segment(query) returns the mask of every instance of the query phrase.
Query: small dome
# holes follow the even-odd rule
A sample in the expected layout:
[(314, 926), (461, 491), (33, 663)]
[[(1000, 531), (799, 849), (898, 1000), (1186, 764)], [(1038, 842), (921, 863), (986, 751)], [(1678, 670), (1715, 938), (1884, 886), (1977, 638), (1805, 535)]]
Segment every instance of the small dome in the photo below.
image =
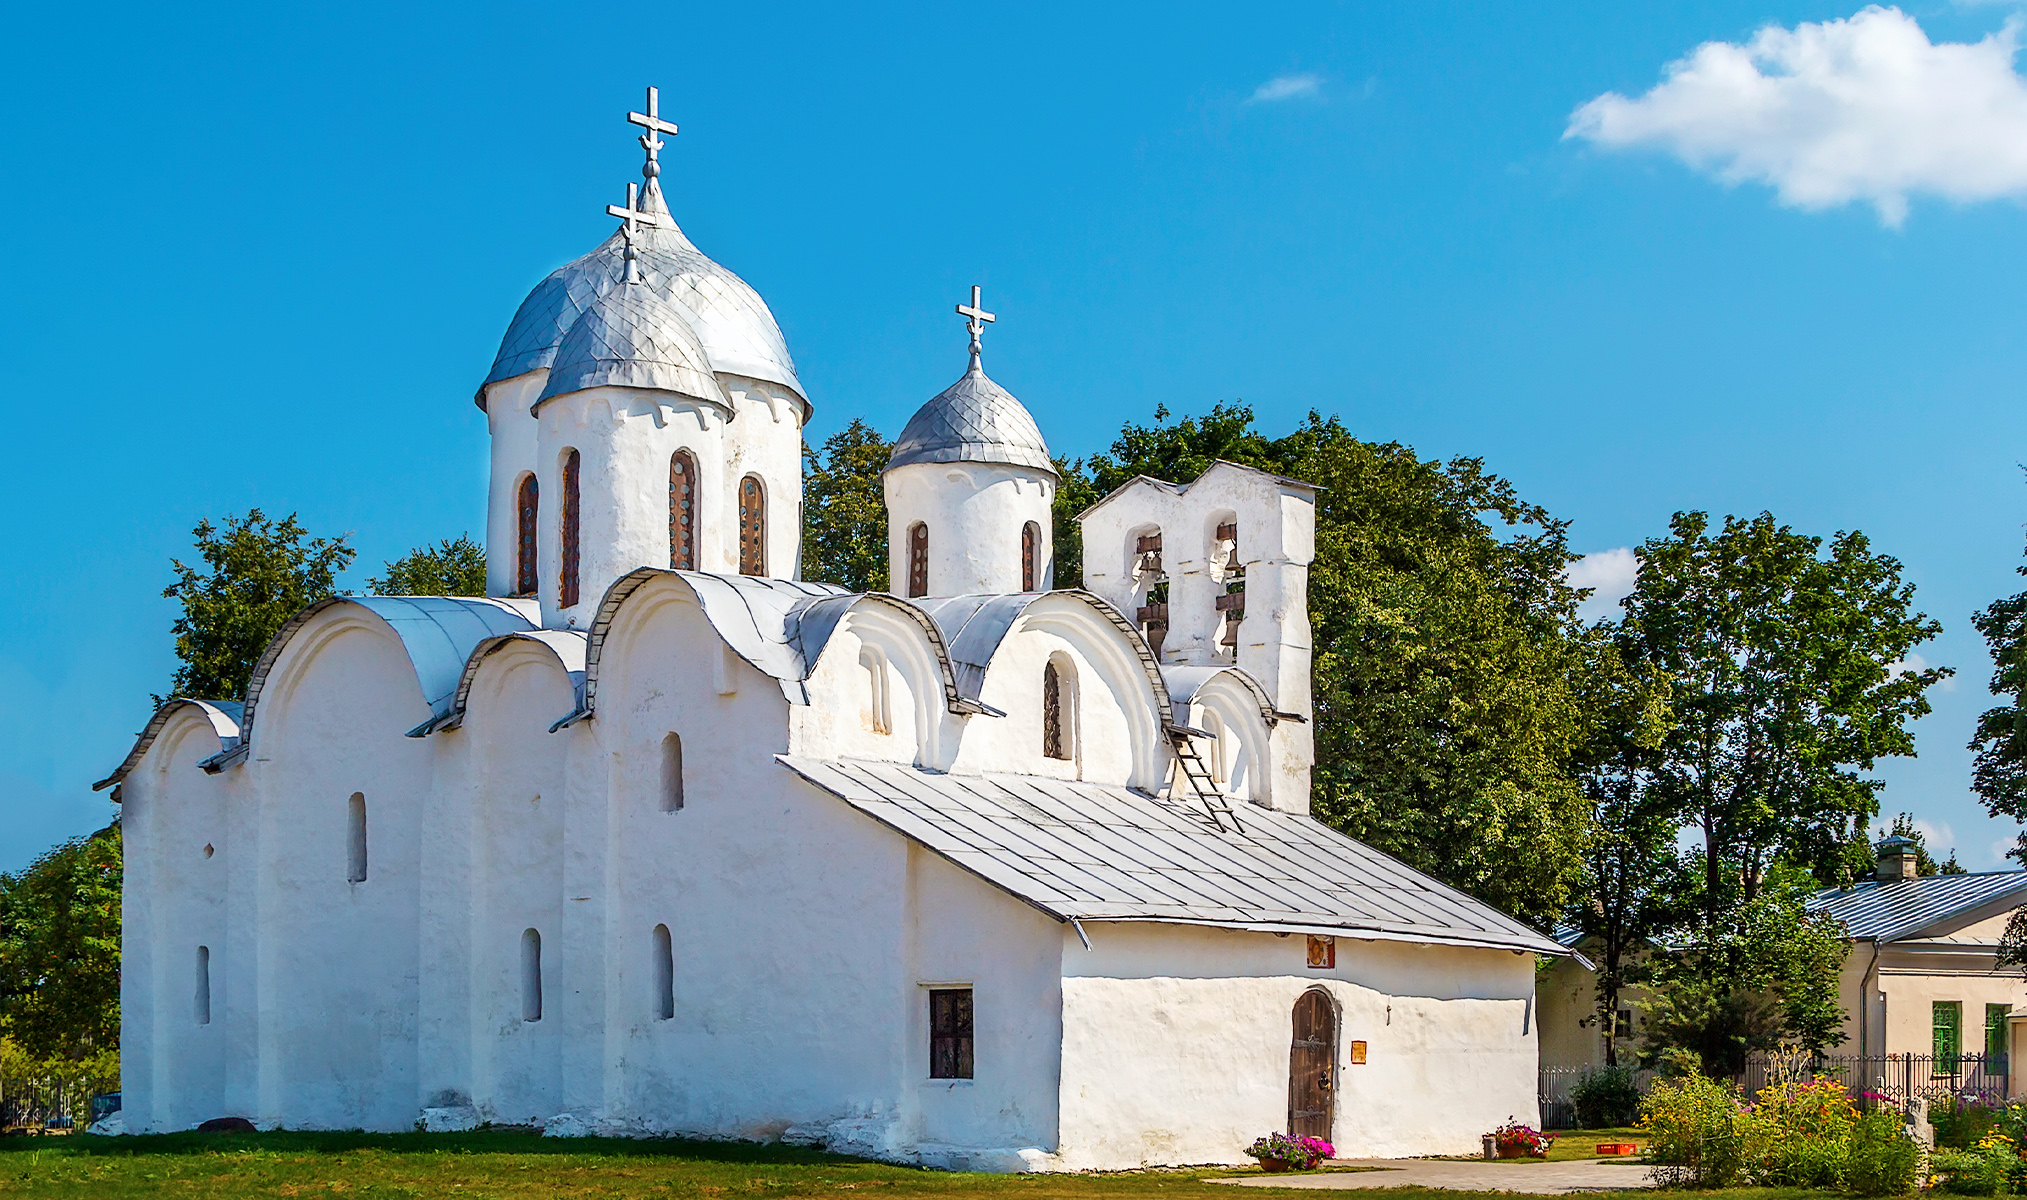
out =
[[(640, 204), (662, 218), (662, 226), (640, 229), (635, 236), (639, 265), (645, 284), (675, 306), (704, 347), (708, 371), (743, 376), (786, 387), (807, 401), (781, 332), (765, 302), (744, 280), (700, 253), (675, 224), (657, 187), (651, 183)], [(552, 364), (577, 317), (624, 279), (624, 237), (617, 231), (595, 250), (550, 274), (525, 299), (510, 324), (483, 387)]]
[(615, 286), (598, 298), (575, 320), (557, 348), (545, 387), (537, 402), (589, 388), (608, 385), (654, 389), (730, 407), (727, 396), (713, 374), (705, 348), (679, 309), (643, 283)]
[(1033, 468), (1054, 480), (1058, 478), (1051, 457), (1033, 417), (1017, 399), (985, 375), (976, 356), (964, 377), (923, 406), (910, 420), (897, 440), (886, 470), (916, 463), (978, 462)]

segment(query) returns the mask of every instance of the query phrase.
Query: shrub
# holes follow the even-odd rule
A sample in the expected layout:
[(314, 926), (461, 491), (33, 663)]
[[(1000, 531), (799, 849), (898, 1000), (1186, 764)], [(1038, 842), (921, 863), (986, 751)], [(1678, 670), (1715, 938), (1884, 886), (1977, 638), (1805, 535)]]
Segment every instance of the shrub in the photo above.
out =
[(1612, 1065), (1586, 1072), (1572, 1088), (1571, 1097), (1578, 1127), (1589, 1129), (1608, 1128), (1629, 1125), (1638, 1118), (1641, 1097), (1632, 1068)]
[(1930, 1122), (1935, 1131), (1938, 1148), (1971, 1149), (2000, 1123), (2001, 1110), (1984, 1104), (1975, 1098), (1945, 1096), (1932, 1101), (1928, 1109)]
[(1919, 1161), (1919, 1148), (1905, 1135), (1905, 1127), (1898, 1112), (1888, 1109), (1861, 1115), (1851, 1129), (1844, 1179), (1846, 1189), (1860, 1196), (1903, 1196), (1914, 1190)]
[(1640, 1104), (1641, 1127), (1649, 1141), (1649, 1155), (1657, 1165), (1656, 1176), (1662, 1185), (1701, 1188), (1726, 1188), (1740, 1182), (1746, 1167), (1745, 1122), (1741, 1099), (1735, 1090), (1694, 1072), (1677, 1080), (1657, 1080)]
[(1754, 1182), (1769, 1186), (1832, 1189), (1840, 1185), (1845, 1171), (1851, 1132), (1860, 1115), (1843, 1085), (1821, 1078), (1802, 1082), (1777, 1083), (1762, 1089), (1742, 1125), (1747, 1146), (1748, 1171)]
[(1996, 1143), (1989, 1141), (1969, 1149), (1938, 1149), (1932, 1157), (1931, 1168), (1936, 1177), (1934, 1186), (1945, 1192), (1961, 1195), (1991, 1196), (2007, 1194), (2011, 1189), (2013, 1171), (2020, 1159), (2011, 1142), (2000, 1135)]

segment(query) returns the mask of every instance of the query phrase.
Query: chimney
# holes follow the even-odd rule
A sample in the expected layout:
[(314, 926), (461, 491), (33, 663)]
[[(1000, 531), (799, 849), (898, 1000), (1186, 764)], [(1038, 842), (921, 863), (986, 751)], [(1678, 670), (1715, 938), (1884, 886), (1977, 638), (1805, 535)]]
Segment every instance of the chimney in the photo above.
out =
[(1875, 843), (1876, 861), (1875, 877), (1883, 883), (1915, 878), (1917, 874), (1917, 848), (1914, 840), (1901, 836), (1892, 836)]

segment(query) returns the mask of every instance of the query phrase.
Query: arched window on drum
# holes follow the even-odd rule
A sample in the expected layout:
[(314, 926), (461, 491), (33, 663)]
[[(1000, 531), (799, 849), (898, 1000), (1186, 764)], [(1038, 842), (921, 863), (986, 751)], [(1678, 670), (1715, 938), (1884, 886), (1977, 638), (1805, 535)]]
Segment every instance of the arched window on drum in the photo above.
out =
[(516, 511), (516, 554), (515, 595), (534, 595), (539, 589), (538, 557), (539, 547), (539, 491), (535, 475), (531, 473), (523, 476), (518, 489)]
[(678, 450), (671, 456), (669, 478), (669, 513), (670, 567), (679, 570), (696, 570), (696, 546), (698, 475), (695, 457), (688, 450)]
[(741, 480), (738, 493), (739, 515), (739, 573), (743, 575), (766, 576), (766, 500), (764, 486), (758, 475), (747, 475)]

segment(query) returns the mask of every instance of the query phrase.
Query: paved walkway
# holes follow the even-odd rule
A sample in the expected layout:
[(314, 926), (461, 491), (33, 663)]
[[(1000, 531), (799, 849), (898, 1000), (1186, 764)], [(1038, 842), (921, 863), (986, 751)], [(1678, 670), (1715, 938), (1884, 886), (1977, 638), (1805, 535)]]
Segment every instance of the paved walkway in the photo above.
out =
[(1209, 1180), (1215, 1183), (1252, 1187), (1318, 1189), (1363, 1189), (1408, 1186), (1478, 1191), (1507, 1191), (1538, 1195), (1563, 1195), (1578, 1192), (1654, 1187), (1652, 1169), (1626, 1160), (1581, 1160), (1564, 1162), (1508, 1163), (1422, 1159), (1353, 1159), (1331, 1161), (1372, 1170), (1309, 1173), (1288, 1173)]

